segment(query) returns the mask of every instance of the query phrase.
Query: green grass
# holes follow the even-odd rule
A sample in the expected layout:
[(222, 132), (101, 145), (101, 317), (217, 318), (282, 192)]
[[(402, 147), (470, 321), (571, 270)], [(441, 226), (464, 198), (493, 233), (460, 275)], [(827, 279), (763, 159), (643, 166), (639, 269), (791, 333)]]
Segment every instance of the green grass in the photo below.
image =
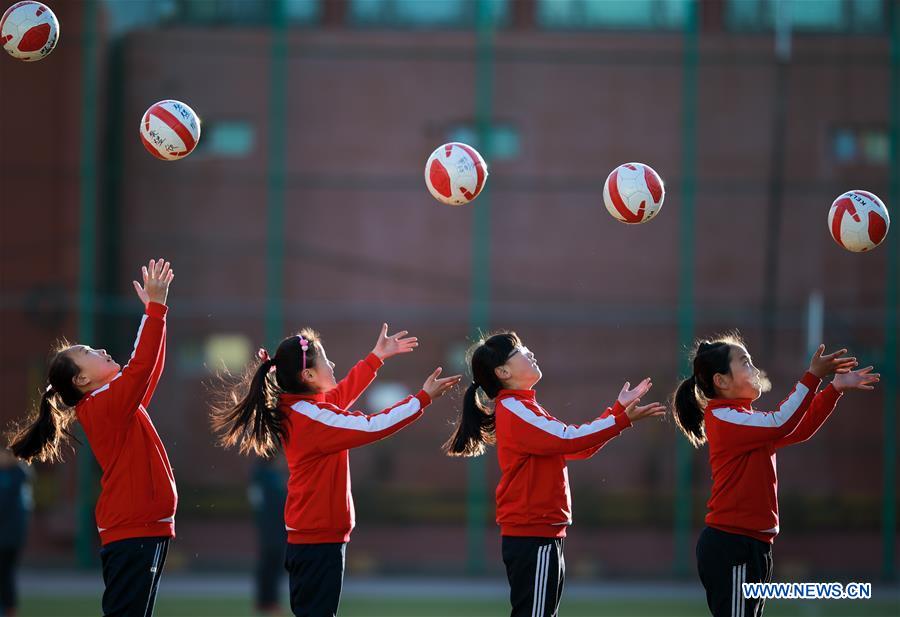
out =
[[(469, 600), (455, 598), (417, 599), (377, 599), (345, 598), (341, 604), (341, 617), (446, 617), (463, 615), (467, 617), (493, 617), (508, 615), (508, 605), (505, 601)], [(564, 600), (560, 610), (561, 617), (696, 617), (708, 614), (704, 604), (682, 600), (612, 601)], [(770, 617), (788, 616), (807, 617), (819, 616), (826, 617), (895, 617), (900, 614), (900, 601), (789, 601), (767, 601), (765, 616)], [(247, 617), (253, 615), (249, 598), (163, 597), (157, 601), (155, 617)], [(96, 616), (99, 612), (99, 598), (81, 597), (50, 597), (28, 596), (23, 598), (20, 617), (67, 617)], [(284, 613), (287, 617), (291, 613), (285, 608)]]

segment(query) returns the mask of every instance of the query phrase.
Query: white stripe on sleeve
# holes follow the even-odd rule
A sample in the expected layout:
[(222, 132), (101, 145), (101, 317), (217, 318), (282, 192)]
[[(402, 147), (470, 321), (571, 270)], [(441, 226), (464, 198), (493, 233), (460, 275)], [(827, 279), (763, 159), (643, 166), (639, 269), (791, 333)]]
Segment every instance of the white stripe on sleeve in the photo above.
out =
[(772, 412), (747, 412), (729, 408), (717, 408), (712, 411), (714, 416), (723, 421), (738, 425), (769, 428), (778, 428), (786, 423), (798, 409), (809, 391), (809, 387), (799, 382), (793, 392), (784, 402), (778, 411)]
[(300, 400), (290, 408), (314, 421), (337, 428), (367, 432), (378, 432), (391, 427), (415, 415), (421, 409), (421, 404), (418, 398), (414, 397), (404, 403), (396, 406), (386, 412), (370, 416), (348, 414), (322, 408), (308, 401)]
[(599, 418), (589, 423), (579, 426), (569, 425), (536, 413), (527, 407), (517, 399), (510, 397), (501, 400), (505, 408), (529, 424), (547, 433), (563, 439), (575, 439), (594, 434), (615, 425), (616, 421), (616, 415), (610, 415), (604, 418)]
[[(133, 360), (147, 319), (146, 313), (142, 318), (135, 340), (132, 353), (128, 362), (125, 366), (126, 369), (129, 363)], [(111, 383), (123, 375), (121, 371), (110, 382), (91, 392), (89, 395), (94, 396), (109, 389)]]

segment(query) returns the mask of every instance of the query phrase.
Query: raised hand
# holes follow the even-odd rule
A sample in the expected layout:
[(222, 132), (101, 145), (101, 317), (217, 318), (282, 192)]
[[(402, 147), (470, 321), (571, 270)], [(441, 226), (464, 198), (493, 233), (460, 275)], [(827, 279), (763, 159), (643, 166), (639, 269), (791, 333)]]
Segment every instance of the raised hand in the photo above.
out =
[(617, 399), (620, 404), (627, 407), (632, 401), (640, 399), (652, 386), (651, 379), (648, 377), (641, 381), (634, 389), (630, 389), (630, 382), (626, 381)]
[(174, 272), (170, 268), (170, 263), (161, 258), (157, 260), (150, 260), (147, 266), (142, 267), (143, 285), (133, 280), (133, 285), (139, 298), (146, 307), (151, 302), (162, 304), (166, 303), (169, 286), (174, 277)]
[(448, 390), (459, 383), (462, 377), (460, 374), (445, 378), (439, 378), (443, 368), (438, 367), (426, 380), (421, 389), (426, 392), (432, 400), (439, 398)]
[(659, 417), (665, 415), (666, 408), (658, 402), (651, 403), (643, 406), (637, 406), (641, 399), (633, 399), (626, 407), (624, 412), (633, 423), (639, 420), (654, 417)]
[(832, 386), (840, 392), (850, 389), (867, 390), (874, 390), (874, 384), (880, 382), (880, 374), (871, 372), (874, 367), (869, 366), (859, 370), (836, 374), (832, 382)]
[(417, 337), (406, 337), (408, 331), (404, 330), (390, 336), (387, 335), (388, 325), (383, 323), (381, 332), (372, 353), (383, 361), (395, 355), (412, 352), (418, 346)]
[(850, 371), (858, 364), (856, 357), (847, 357), (842, 354), (848, 353), (846, 348), (842, 349), (830, 354), (824, 355), (825, 345), (821, 344), (812, 357), (808, 371), (820, 379), (832, 373), (842, 374)]

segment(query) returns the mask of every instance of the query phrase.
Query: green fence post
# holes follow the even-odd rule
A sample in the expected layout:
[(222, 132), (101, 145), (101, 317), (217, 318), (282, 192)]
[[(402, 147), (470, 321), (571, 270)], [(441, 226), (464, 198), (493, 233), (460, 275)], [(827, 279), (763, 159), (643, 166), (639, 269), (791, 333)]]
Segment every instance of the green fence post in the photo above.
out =
[[(469, 320), (471, 337), (476, 339), (484, 331), (488, 329), (490, 321), (490, 229), (491, 217), (490, 191), (487, 183), (476, 201), (471, 207), (473, 220), (472, 231), (470, 310)], [(476, 30), (477, 36), (476, 65), (475, 114), (480, 153), (489, 165), (490, 155), (494, 60), (493, 40), (494, 29), (489, 0), (478, 0), (476, 4)], [(486, 519), (488, 510), (486, 464), (483, 456), (468, 459), (467, 469), (467, 572), (471, 575), (479, 575), (485, 572), (484, 550), (486, 535)]]
[(273, 0), (271, 7), (271, 32), (268, 141), (267, 197), (266, 270), (266, 286), (264, 340), (268, 346), (276, 346), (283, 336), (284, 221), (286, 163), (285, 159), (287, 54), (287, 21), (284, 0)]
[[(679, 245), (679, 287), (677, 317), (678, 321), (678, 344), (679, 364), (682, 374), (689, 374), (691, 369), (684, 352), (691, 345), (694, 334), (694, 223), (696, 136), (697, 79), (699, 22), (697, 1), (688, 4), (683, 40), (682, 125), (682, 176)], [(673, 571), (676, 576), (683, 577), (689, 573), (689, 551), (688, 542), (691, 531), (692, 496), (691, 467), (692, 448), (685, 439), (678, 437), (676, 444), (676, 472), (677, 476), (674, 521), (674, 556)]]
[[(80, 201), (79, 234), (78, 317), (77, 325), (78, 340), (88, 344), (95, 343), (96, 289), (97, 166), (96, 114), (97, 110), (97, 75), (96, 42), (97, 0), (84, 0), (82, 7), (82, 59), (81, 134), (79, 158), (79, 197)], [(95, 482), (94, 459), (86, 439), (79, 439), (82, 443), (78, 453), (76, 510), (77, 514), (75, 545), (77, 564), (82, 567), (88, 567), (94, 564), (94, 541), (96, 529), (93, 513)]]
[[(888, 264), (886, 276), (885, 331), (883, 366), (879, 368), (883, 376), (881, 383), (884, 394), (884, 428), (882, 533), (883, 549), (882, 577), (890, 582), (897, 578), (896, 562), (897, 492), (897, 418), (898, 290), (900, 274), (900, 240), (894, 232), (894, 238), (887, 238)], [(890, 128), (889, 207), (893, 207), (896, 217), (897, 207), (900, 202), (900, 6), (894, 4), (891, 8), (891, 37)]]

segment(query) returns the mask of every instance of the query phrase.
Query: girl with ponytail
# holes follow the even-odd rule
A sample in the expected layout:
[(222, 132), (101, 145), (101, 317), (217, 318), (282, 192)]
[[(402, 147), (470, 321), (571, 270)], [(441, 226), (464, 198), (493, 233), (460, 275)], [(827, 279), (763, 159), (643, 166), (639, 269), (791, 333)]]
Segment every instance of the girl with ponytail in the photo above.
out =
[(57, 345), (51, 357), (48, 373), (48, 384), (41, 393), (36, 412), (21, 426), (17, 427), (11, 439), (10, 448), (14, 455), (27, 462), (37, 461), (44, 462), (61, 462), (63, 458), (63, 449), (68, 440), (74, 436), (67, 429), (74, 419), (74, 408), (84, 395), (75, 384), (75, 378), (81, 374), (81, 369), (70, 356), (69, 351), (75, 347), (63, 339)]
[(95, 516), (102, 547), (100, 552), (105, 586), (102, 602), (103, 615), (151, 616), (170, 541), (174, 536), (174, 519), (177, 497), (173, 473), (165, 449), (148, 414), (148, 408), (164, 366), (167, 296), (174, 274), (168, 261), (159, 258), (142, 268), (143, 284), (133, 281), (135, 290), (145, 309), (131, 358), (123, 369), (104, 349), (64, 342), (56, 348), (50, 360), (47, 385), (42, 393), (36, 413), (15, 429), (10, 442), (10, 451), (25, 461), (53, 462), (62, 460), (71, 422), (77, 419), (103, 472)]
[(273, 357), (261, 348), (257, 363), (236, 386), (226, 389), (226, 401), (212, 406), (212, 425), (224, 447), (237, 447), (240, 452), (269, 456), (283, 448), (289, 468), (285, 521), (288, 534), (285, 566), (289, 574), (291, 608), (295, 615), (327, 616), (337, 615), (342, 585), (346, 549), (355, 521), (349, 474), (349, 450), (390, 436), (421, 417), (425, 407), (459, 382), (460, 376), (440, 378), (441, 367), (428, 376), (420, 391), (373, 415), (349, 410), (372, 381), (386, 358), (413, 351), (419, 343), (404, 331), (388, 337), (385, 323), (372, 352), (354, 366), (341, 382), (335, 382), (334, 363), (329, 360), (319, 334), (307, 328), (282, 340)]
[(639, 400), (651, 387), (650, 378), (645, 379), (632, 390), (627, 381), (613, 406), (585, 425), (568, 425), (551, 416), (537, 401), (533, 387), (542, 377), (536, 358), (514, 332), (501, 332), (476, 343), (470, 351), (469, 362), (473, 379), (464, 396), (463, 407), (453, 434), (443, 446), (449, 456), (479, 456), (487, 445), (496, 444), (501, 476), (496, 492), (497, 522), (501, 528), (502, 554), (510, 585), (511, 617), (556, 617), (561, 598), (565, 573), (563, 546), (567, 526), (572, 523), (567, 461), (589, 458), (636, 420), (664, 415), (665, 409), (658, 402), (638, 407)]
[[(742, 583), (769, 582), (773, 574), (772, 544), (779, 531), (777, 494), (776, 451), (783, 447), (808, 440), (826, 421), (844, 391), (850, 389), (871, 390), (880, 379), (871, 366), (858, 370), (855, 358), (845, 356), (846, 348), (824, 356), (825, 347), (821, 344), (813, 356), (808, 369), (775, 411), (755, 411), (751, 405), (771, 385), (753, 364), (746, 346), (737, 332), (700, 341), (691, 355), (693, 374), (682, 382), (673, 395), (674, 422), (695, 448), (708, 442), (713, 484), (711, 496), (707, 504), (706, 527), (700, 535), (696, 550), (700, 580), (705, 587), (709, 610), (714, 617), (763, 614), (764, 599), (744, 598)], [(827, 387), (817, 393), (822, 378), (833, 373), (835, 377)]]

